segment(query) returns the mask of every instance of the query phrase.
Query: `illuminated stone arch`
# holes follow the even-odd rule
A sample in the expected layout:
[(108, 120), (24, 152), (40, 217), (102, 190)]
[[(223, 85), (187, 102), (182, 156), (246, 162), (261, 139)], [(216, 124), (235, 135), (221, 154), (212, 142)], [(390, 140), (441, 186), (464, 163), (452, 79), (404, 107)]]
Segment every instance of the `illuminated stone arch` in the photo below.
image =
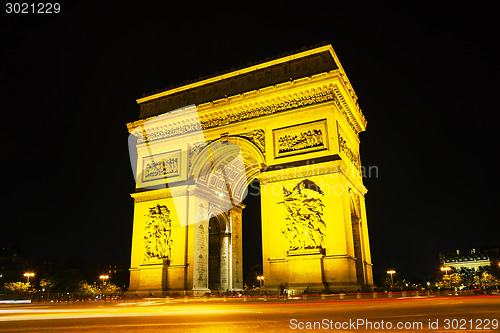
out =
[(189, 178), (194, 180), (197, 186), (203, 187), (210, 193), (217, 195), (228, 195), (234, 206), (241, 203), (245, 197), (247, 188), (251, 181), (257, 177), (265, 167), (265, 159), (261, 150), (253, 143), (250, 140), (236, 136), (228, 136), (213, 141), (204, 147), (196, 156), (189, 174)]
[(219, 228), (221, 232), (228, 232), (230, 228), (229, 222), (229, 217), (227, 214), (227, 212), (216, 206), (213, 206), (209, 208), (209, 219), (215, 219), (219, 225), (218, 229)]
[[(242, 202), (250, 182), (256, 178), (260, 181), (262, 248), (264, 287), (268, 293), (277, 292), (285, 286), (292, 292), (352, 291), (373, 289), (373, 281), (364, 196), (366, 192), (360, 170), (359, 133), (365, 130), (367, 123), (357, 101), (357, 96), (330, 44), (143, 97), (137, 100), (140, 107), (140, 119), (127, 124), (130, 133), (137, 137), (129, 140), (132, 166), (136, 177), (136, 192), (131, 194), (134, 199), (134, 223), (130, 275), (130, 293), (178, 294), (203, 295), (221, 290), (241, 291), (243, 287), (242, 254)], [(145, 240), (151, 210), (155, 207), (167, 207), (171, 222), (169, 232), (171, 250), (167, 261), (154, 255), (146, 256)], [(216, 258), (212, 267), (217, 279), (209, 281), (210, 257)], [(210, 239), (218, 248), (210, 253)]]

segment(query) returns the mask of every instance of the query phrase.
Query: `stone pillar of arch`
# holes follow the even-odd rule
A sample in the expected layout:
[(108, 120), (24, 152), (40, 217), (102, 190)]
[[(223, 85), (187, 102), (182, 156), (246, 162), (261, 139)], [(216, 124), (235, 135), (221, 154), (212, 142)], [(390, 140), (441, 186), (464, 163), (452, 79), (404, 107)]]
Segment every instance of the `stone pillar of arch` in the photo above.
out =
[(242, 230), (242, 211), (245, 207), (245, 205), (241, 203), (233, 207), (230, 211), (231, 227), (231, 246), (230, 250), (231, 254), (230, 262), (231, 272), (231, 290), (238, 291), (243, 290), (243, 283), (244, 279), (243, 272), (243, 258), (242, 241), (243, 237)]
[[(314, 293), (363, 290), (371, 287), (371, 264), (367, 254), (367, 236), (363, 229), (359, 200), (356, 196), (363, 196), (363, 188), (354, 188), (346, 164), (340, 160), (332, 160), (320, 163), (286, 168), (269, 169), (260, 176), (261, 184), (263, 248), (263, 265), (266, 289), (273, 290), (287, 289), (294, 293)], [(352, 200), (356, 200), (357, 209)]]

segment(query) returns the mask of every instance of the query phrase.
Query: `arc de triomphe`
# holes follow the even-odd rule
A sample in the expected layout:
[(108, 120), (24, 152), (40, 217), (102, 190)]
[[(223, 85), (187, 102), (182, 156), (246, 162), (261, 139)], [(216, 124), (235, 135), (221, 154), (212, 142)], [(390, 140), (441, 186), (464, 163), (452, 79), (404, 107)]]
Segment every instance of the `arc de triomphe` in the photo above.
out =
[(250, 182), (257, 178), (261, 185), (262, 244), (264, 285), (268, 291), (277, 291), (284, 285), (295, 292), (352, 291), (372, 288), (373, 282), (363, 184), (359, 152), (359, 133), (365, 130), (366, 121), (357, 103), (357, 97), (332, 47), (328, 45), (308, 50), (144, 97), (136, 101), (140, 106), (140, 119), (127, 124), (130, 134), (131, 157), (136, 179), (136, 191), (132, 195), (134, 202), (134, 218), (129, 290), (133, 293), (161, 295), (189, 294), (200, 295), (212, 292), (243, 289), (242, 212), (245, 208), (242, 202)]

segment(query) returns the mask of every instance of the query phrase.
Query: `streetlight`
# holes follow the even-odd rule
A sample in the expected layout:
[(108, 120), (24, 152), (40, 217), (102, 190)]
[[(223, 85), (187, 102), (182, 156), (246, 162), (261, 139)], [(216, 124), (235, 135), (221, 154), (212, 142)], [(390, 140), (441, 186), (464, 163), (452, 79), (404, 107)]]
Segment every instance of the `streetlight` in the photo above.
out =
[(448, 275), (448, 271), (449, 271), (453, 268), (449, 267), (441, 267), (440, 270), (446, 272), (446, 275)]
[[(109, 279), (109, 275), (100, 275), (99, 278), (100, 279), (102, 280), (102, 292), (104, 295), (104, 287), (107, 279)], [(105, 304), (106, 302), (106, 295), (103, 296), (105, 296), (104, 298)]]
[(257, 276), (257, 278), (259, 281), (259, 288), (263, 287), (262, 286), (263, 280), (264, 280), (264, 276)]
[(391, 290), (393, 287), (393, 274), (397, 273), (396, 272), (395, 270), (390, 270), (386, 272), (388, 273), (386, 274), (390, 274), (391, 278)]
[(107, 279), (109, 279), (109, 275), (100, 275), (99, 278), (100, 279), (103, 281), (103, 288), (105, 284)]
[(25, 272), (23, 276), (27, 278), (27, 283), (29, 283), (29, 281), (30, 277), (34, 277), (35, 275), (34, 273), (30, 272)]

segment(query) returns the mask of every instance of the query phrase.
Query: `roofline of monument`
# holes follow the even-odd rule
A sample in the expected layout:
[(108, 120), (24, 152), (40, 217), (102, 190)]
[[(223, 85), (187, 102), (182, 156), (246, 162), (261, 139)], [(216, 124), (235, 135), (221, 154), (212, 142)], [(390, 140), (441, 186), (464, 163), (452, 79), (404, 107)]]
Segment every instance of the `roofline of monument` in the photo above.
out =
[(336, 54), (331, 44), (315, 48), (290, 55), (241, 69), (220, 75), (178, 87), (137, 99), (136, 102), (139, 104), (173, 94), (179, 92), (208, 84), (229, 78), (248, 73), (275, 65), (326, 51), (329, 51), (337, 66), (345, 76), (345, 73)]

